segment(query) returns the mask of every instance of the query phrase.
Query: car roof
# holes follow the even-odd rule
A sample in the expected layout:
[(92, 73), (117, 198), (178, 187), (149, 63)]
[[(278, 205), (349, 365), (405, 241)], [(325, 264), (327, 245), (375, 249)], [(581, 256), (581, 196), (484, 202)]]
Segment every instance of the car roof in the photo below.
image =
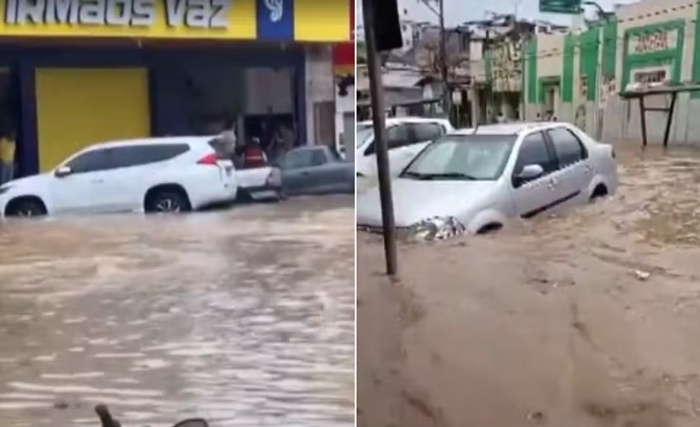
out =
[(570, 127), (566, 123), (551, 121), (541, 121), (537, 122), (525, 122), (507, 123), (483, 125), (473, 128), (460, 129), (453, 132), (450, 134), (457, 135), (518, 135), (524, 132), (547, 129), (557, 127)]
[(155, 145), (175, 144), (179, 143), (190, 144), (196, 144), (207, 143), (218, 136), (213, 135), (211, 136), (185, 136), (163, 137), (142, 138), (108, 141), (90, 145), (87, 149), (108, 148), (130, 146)]
[[(402, 123), (444, 123), (449, 121), (444, 118), (437, 118), (415, 117), (392, 117), (384, 119), (387, 126)], [(360, 125), (367, 125), (372, 124), (372, 120), (367, 120), (357, 123)]]

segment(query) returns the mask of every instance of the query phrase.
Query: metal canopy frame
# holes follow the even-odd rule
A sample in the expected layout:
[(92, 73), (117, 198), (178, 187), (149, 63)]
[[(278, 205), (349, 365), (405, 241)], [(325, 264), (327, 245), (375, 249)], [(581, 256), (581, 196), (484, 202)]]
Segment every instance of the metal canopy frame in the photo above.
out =
[[(643, 146), (646, 147), (648, 143), (646, 117), (646, 112), (663, 112), (667, 113), (667, 117), (664, 135), (663, 144), (664, 148), (668, 147), (672, 122), (677, 98), (679, 93), (683, 93), (700, 92), (700, 85), (679, 85), (677, 86), (665, 86), (653, 87), (623, 92), (619, 93), (621, 98), (627, 100), (637, 99), (639, 103), (640, 113), (640, 120)], [(644, 100), (649, 96), (655, 95), (671, 95), (671, 101), (669, 107), (647, 107)]]

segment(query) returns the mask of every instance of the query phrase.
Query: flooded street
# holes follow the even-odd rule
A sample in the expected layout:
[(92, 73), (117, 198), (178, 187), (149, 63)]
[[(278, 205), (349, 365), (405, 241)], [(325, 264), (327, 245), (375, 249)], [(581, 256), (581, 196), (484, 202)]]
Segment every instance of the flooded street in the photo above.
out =
[(205, 417), (212, 427), (238, 426), (341, 427), (354, 425), (354, 201), (350, 196), (291, 200), (279, 204), (238, 207), (231, 210), (165, 217), (117, 216), (0, 223), (0, 426), (98, 426), (92, 407), (104, 401), (125, 427), (168, 426), (187, 416)]
[(512, 226), (499, 233), (419, 245), (402, 245), (399, 254), (400, 278), (391, 282), (385, 277), (380, 239), (365, 234), (358, 237), (358, 422), (361, 427), (565, 426), (576, 427), (688, 427), (700, 424), (700, 154), (697, 150), (672, 148), (667, 155), (653, 147), (643, 153), (636, 145), (618, 147), (621, 186), (616, 196), (554, 218), (541, 218)]

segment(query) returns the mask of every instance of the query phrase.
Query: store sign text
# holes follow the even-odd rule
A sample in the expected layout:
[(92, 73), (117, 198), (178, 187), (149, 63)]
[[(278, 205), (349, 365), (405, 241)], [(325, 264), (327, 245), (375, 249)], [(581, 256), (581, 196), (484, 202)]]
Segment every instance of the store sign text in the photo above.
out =
[(629, 41), (629, 54), (644, 54), (668, 50), (671, 49), (675, 49), (677, 44), (677, 30), (666, 31), (664, 30), (631, 37)]
[[(158, 13), (156, 2), (161, 0), (7, 0), (5, 22), (9, 24), (57, 24), (140, 27), (149, 27), (154, 24)], [(170, 27), (211, 28), (227, 29), (229, 22), (229, 10), (233, 0), (165, 0), (165, 23)]]

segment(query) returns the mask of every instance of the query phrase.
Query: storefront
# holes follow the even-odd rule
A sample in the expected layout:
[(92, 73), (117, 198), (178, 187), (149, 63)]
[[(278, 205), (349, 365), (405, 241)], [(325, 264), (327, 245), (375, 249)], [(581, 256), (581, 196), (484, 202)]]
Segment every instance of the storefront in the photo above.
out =
[(264, 136), (270, 126), (288, 126), (295, 130), (297, 143), (307, 141), (305, 121), (305, 42), (339, 42), (348, 40), (350, 6), (344, 2), (319, 2), (315, 0), (210, 0), (208, 5), (200, 0), (0, 0), (0, 82), (1, 116), (11, 118), (0, 122), (0, 133), (12, 126), (17, 135), (17, 165), (20, 176), (50, 169), (75, 150), (95, 142), (124, 138), (207, 133), (229, 119), (235, 121), (239, 137)]

